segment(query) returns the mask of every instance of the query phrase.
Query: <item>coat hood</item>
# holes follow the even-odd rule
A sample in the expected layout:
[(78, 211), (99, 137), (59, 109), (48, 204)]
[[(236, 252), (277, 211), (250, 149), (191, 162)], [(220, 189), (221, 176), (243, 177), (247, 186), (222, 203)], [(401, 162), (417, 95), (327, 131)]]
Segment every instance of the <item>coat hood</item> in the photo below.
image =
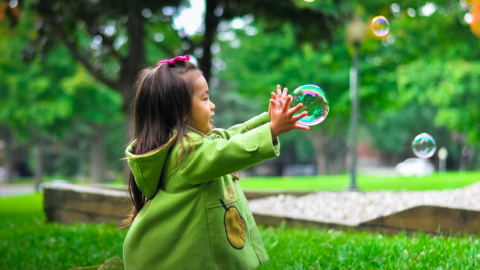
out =
[[(154, 197), (158, 189), (160, 177), (165, 169), (165, 165), (169, 154), (172, 147), (176, 145), (174, 142), (176, 138), (177, 131), (175, 130), (171, 139), (165, 144), (157, 150), (147, 155), (135, 155), (133, 149), (135, 146), (137, 141), (136, 139), (129, 145), (125, 151), (128, 161), (129, 166), (134, 176), (136, 183), (143, 195), (149, 199)], [(186, 134), (189, 138), (194, 140), (201, 139), (203, 136), (201, 132), (191, 127), (190, 127)], [(184, 143), (188, 144), (188, 141), (184, 137)]]
[(168, 142), (159, 149), (147, 155), (140, 156), (133, 154), (133, 149), (137, 142), (136, 138), (127, 148), (125, 152), (128, 159), (129, 166), (134, 176), (137, 185), (145, 197), (149, 199), (153, 198), (157, 191), (160, 177), (164, 169), (167, 157), (173, 145), (172, 140)]

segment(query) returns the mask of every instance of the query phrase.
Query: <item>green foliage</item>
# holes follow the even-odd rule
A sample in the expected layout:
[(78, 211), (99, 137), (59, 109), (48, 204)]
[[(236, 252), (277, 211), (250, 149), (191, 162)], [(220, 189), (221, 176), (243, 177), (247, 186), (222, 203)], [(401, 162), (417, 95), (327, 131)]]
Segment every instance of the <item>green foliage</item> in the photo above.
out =
[[(476, 49), (480, 44), (480, 40), (473, 35), (464, 20), (464, 16), (467, 11), (461, 8), (460, 2), (438, 1), (428, 1), (435, 5), (435, 12), (429, 16), (422, 15), (421, 11), (426, 2), (413, 0), (398, 2), (401, 11), (395, 14), (390, 7), (393, 3), (379, 0), (362, 2), (364, 19), (369, 19), (378, 14), (385, 15), (390, 23), (390, 34), (384, 41), (369, 33), (362, 47), (366, 62), (361, 66), (362, 85), (361, 92), (371, 88), (377, 88), (392, 101), (391, 106), (373, 106), (367, 113), (368, 120), (365, 124), (377, 148), (391, 154), (411, 153), (411, 142), (416, 135), (426, 131), (435, 138), (438, 148), (444, 146), (457, 158), (458, 150), (450, 135), (451, 131), (467, 134), (471, 143), (478, 143), (478, 122), (477, 113), (472, 104), (480, 104), (479, 95), (480, 91), (474, 80), (477, 72), (472, 70), (477, 67), (474, 63), (480, 55), (480, 51)], [(446, 86), (461, 89), (454, 93), (450, 93)], [(412, 17), (407, 14), (408, 9), (414, 9), (416, 16)], [(376, 100), (376, 96), (367, 96), (367, 101)], [(362, 107), (367, 106), (363, 96), (360, 103)], [(381, 98), (380, 103), (386, 103)], [(441, 90), (440, 85), (445, 86)]]
[[(290, 93), (300, 85), (309, 84), (319, 85), (327, 94), (330, 104), (330, 112), (327, 118), (321, 125), (312, 127), (313, 130), (319, 130), (329, 136), (336, 135), (341, 141), (347, 133), (349, 109), (348, 89), (349, 63), (350, 59), (344, 46), (336, 46), (343, 41), (334, 35), (334, 44), (323, 42), (316, 45), (309, 43), (297, 43), (295, 33), (296, 29), (294, 25), (286, 23), (279, 29), (267, 31), (268, 23), (262, 20), (256, 22), (254, 26), (260, 34), (249, 36), (246, 31), (230, 29), (219, 34), (219, 43), (221, 47), (220, 59), (225, 62), (227, 68), (219, 73), (219, 77), (226, 81), (228, 92), (234, 92), (242, 98), (258, 103), (265, 112), (268, 107), (268, 101), (271, 97), (270, 93), (275, 92), (277, 83), (288, 88)], [(316, 144), (308, 138), (304, 132), (293, 132), (281, 136), (283, 157), (280, 158), (286, 163), (310, 162), (314, 159), (315, 151), (323, 151), (311, 146)], [(235, 48), (229, 40), (221, 37), (233, 34), (240, 43), (240, 48)], [(293, 159), (287, 159), (298, 155), (299, 160)], [(323, 140), (323, 137), (313, 137), (317, 140)], [(342, 150), (337, 150), (336, 154), (341, 154)], [(333, 142), (328, 147), (333, 146)]]
[[(111, 140), (119, 138), (122, 146), (124, 141), (124, 117), (122, 111), (123, 99), (121, 95), (93, 78), (83, 67), (76, 64), (65, 47), (60, 46), (46, 55), (37, 55), (27, 61), (25, 52), (31, 49), (29, 42), (40, 33), (36, 27), (38, 23), (32, 13), (28, 8), (23, 10), (24, 16), (31, 19), (21, 20), (15, 28), (6, 27), (6, 22), (0, 22), (0, 47), (5, 53), (0, 56), (0, 94), (4, 97), (0, 101), (0, 123), (4, 124), (13, 134), (17, 142), (28, 145), (38, 143), (45, 147), (44, 158), (54, 161), (43, 164), (46, 174), (74, 175), (87, 173), (85, 166), (88, 162), (87, 143), (91, 141), (92, 132), (99, 128), (105, 128), (109, 130), (112, 138), (107, 139), (107, 166), (111, 168), (120, 169), (122, 165), (117, 161), (122, 157), (123, 149), (111, 146)], [(48, 146), (52, 139), (61, 141), (65, 151), (60, 152)], [(104, 67), (108, 69), (111, 63), (107, 62)], [(81, 40), (85, 37), (78, 34), (77, 38)]]
[[(122, 102), (121, 96), (93, 79), (83, 68), (76, 66), (66, 48), (60, 47), (45, 58), (38, 56), (27, 63), (22, 60), (22, 50), (26, 47), (32, 36), (38, 34), (33, 29), (33, 23), (28, 20), (22, 20), (16, 28), (11, 29), (5, 26), (4, 21), (0, 31), (0, 47), (5, 53), (0, 56), (0, 79), (1, 83), (0, 92), (4, 98), (0, 99), (0, 122), (6, 123), (14, 131), (19, 138), (28, 139), (54, 135), (62, 138), (71, 127), (73, 121), (81, 120), (88, 123), (97, 124), (117, 123), (122, 120), (121, 106)], [(25, 16), (32, 16), (28, 9)]]
[(74, 73), (74, 67), (65, 49), (60, 49), (53, 55), (43, 60), (38, 57), (27, 65), (22, 60), (22, 52), (32, 35), (37, 35), (33, 30), (33, 25), (30, 21), (22, 20), (17, 28), (12, 29), (7, 27), (5, 22), (1, 22), (0, 33), (0, 47), (4, 53), (0, 57), (0, 93), (3, 97), (0, 101), (0, 122), (5, 123), (16, 133), (18, 139), (26, 140), (35, 136), (43, 136), (51, 134), (63, 135), (69, 120), (73, 116), (72, 104), (74, 100), (63, 91), (58, 83), (61, 79)]
[(124, 119), (121, 110), (122, 102), (122, 98), (120, 94), (108, 88), (91, 77), (83, 67), (78, 66), (75, 75), (64, 79), (61, 82), (62, 89), (71, 97), (76, 100), (71, 109), (75, 112), (75, 117), (80, 120), (92, 124), (96, 124), (105, 125), (119, 123)]
[[(295, 43), (294, 34), (295, 28), (286, 23), (280, 31), (259, 34), (252, 36), (248, 36), (240, 31), (236, 31), (235, 35), (239, 38), (241, 46), (239, 49), (233, 48), (226, 42), (222, 42), (221, 59), (226, 62), (227, 69), (220, 73), (220, 77), (232, 83), (230, 89), (239, 93), (243, 96), (255, 100), (266, 107), (270, 98), (270, 93), (276, 91), (276, 85), (279, 84), (283, 87), (289, 87), (289, 94), (297, 87), (304, 84), (316, 84), (322, 87), (328, 95), (332, 108), (331, 113), (323, 125), (328, 125), (336, 115), (345, 117), (348, 113), (348, 82), (349, 68), (347, 63), (350, 61), (345, 48), (338, 46), (333, 46), (327, 43), (322, 43), (319, 50), (306, 43), (299, 46)], [(259, 33), (264, 31), (265, 23), (256, 23)]]
[(472, 143), (480, 144), (480, 64), (472, 62), (457, 60), (447, 62), (434, 59), (430, 61), (427, 60), (414, 62), (408, 65), (401, 66), (398, 71), (398, 82), (404, 103), (415, 102), (421, 106), (434, 106), (438, 108), (438, 112), (434, 118), (436, 124), (447, 127), (450, 131), (456, 131), (467, 135), (467, 139)]
[[(392, 3), (384, 0), (360, 1), (318, 0), (310, 3), (300, 0), (281, 2), (269, 0), (265, 1), (231, 1), (223, 7), (222, 15), (209, 17), (220, 22), (216, 43), (221, 45), (220, 53), (213, 52), (213, 73), (219, 77), (211, 81), (212, 97), (217, 106), (216, 124), (225, 127), (241, 122), (267, 109), (271, 91), (275, 90), (276, 83), (288, 87), (291, 93), (297, 86), (309, 83), (320, 85), (329, 96), (331, 109), (329, 116), (322, 124), (312, 128), (308, 137), (298, 132), (282, 136), (282, 151), (290, 157), (299, 156), (302, 163), (312, 161), (316, 155), (323, 154), (329, 157), (328, 162), (341, 159), (334, 156), (344, 156), (350, 111), (349, 82), (352, 48), (345, 40), (344, 23), (348, 22), (351, 12), (358, 12), (365, 22), (377, 15), (385, 15), (390, 21), (390, 36), (385, 39), (377, 38), (369, 30), (361, 48), (360, 59), (360, 129), (373, 138), (374, 145), (387, 153), (395, 155), (410, 153), (410, 143), (414, 136), (425, 131), (434, 136), (438, 146), (446, 146), (451, 154), (457, 152), (449, 134), (452, 130), (467, 135), (470, 143), (479, 143), (479, 110), (478, 65), (474, 62), (480, 57), (479, 42), (463, 19), (466, 11), (458, 1), (432, 0), (436, 11), (428, 16), (421, 14), (426, 1), (410, 0), (399, 2), (400, 12), (393, 12)], [(106, 84), (118, 91), (122, 86), (133, 83), (120, 80), (135, 73), (134, 68), (182, 53), (194, 54), (201, 59), (210, 48), (210, 41), (204, 41), (205, 29), (192, 36), (184, 36), (183, 30), (172, 27), (172, 19), (180, 11), (181, 1), (146, 2), (136, 5), (106, 1), (48, 1), (35, 2), (32, 9), (51, 20), (38, 21), (26, 4), (21, 4), (25, 19), (12, 30), (5, 21), (0, 24), (0, 48), (5, 53), (0, 56), (0, 94), (7, 99), (0, 100), (0, 122), (6, 123), (26, 140), (29, 135), (65, 135), (67, 130), (78, 135), (70, 137), (72, 143), (89, 134), (93, 124), (108, 125), (116, 132), (108, 141), (109, 147), (117, 147), (116, 139), (123, 141), (124, 133), (119, 131), (123, 120), (116, 109), (127, 95), (120, 96), (102, 85)], [(74, 44), (90, 65), (84, 70), (76, 65), (69, 51), (56, 44), (61, 40), (67, 45)], [(251, 17), (255, 20), (238, 30), (227, 21), (240, 17)], [(62, 37), (54, 30), (52, 21), (58, 21), (68, 37)], [(127, 27), (134, 17), (141, 26), (129, 32)], [(140, 29), (146, 30), (141, 37), (145, 44), (133, 42)], [(101, 27), (114, 26), (113, 35), (106, 35)], [(93, 45), (92, 38), (97, 35), (103, 36), (101, 44)], [(164, 15), (161, 9), (166, 6), (171, 7), (172, 15)], [(153, 15), (146, 17), (140, 14), (143, 9), (148, 9)], [(35, 54), (42, 48), (49, 52), (49, 56)], [(155, 34), (162, 34), (164, 40), (154, 41)], [(415, 9), (416, 17), (408, 15), (407, 9)], [(22, 57), (32, 60), (28, 66), (22, 63)], [(86, 74), (91, 73), (104, 84), (95, 81)], [(133, 7), (137, 11), (124, 20)], [(71, 156), (64, 162), (69, 163), (77, 157)], [(110, 158), (118, 160), (119, 156), (111, 153)], [(29, 40), (37, 41), (27, 46)]]

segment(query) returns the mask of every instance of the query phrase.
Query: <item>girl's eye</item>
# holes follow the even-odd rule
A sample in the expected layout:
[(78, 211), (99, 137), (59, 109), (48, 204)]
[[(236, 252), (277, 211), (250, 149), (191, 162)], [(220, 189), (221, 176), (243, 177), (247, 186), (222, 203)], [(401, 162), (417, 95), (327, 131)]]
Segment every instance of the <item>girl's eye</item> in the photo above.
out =
[(209, 98), (204, 98), (204, 101), (208, 101)]

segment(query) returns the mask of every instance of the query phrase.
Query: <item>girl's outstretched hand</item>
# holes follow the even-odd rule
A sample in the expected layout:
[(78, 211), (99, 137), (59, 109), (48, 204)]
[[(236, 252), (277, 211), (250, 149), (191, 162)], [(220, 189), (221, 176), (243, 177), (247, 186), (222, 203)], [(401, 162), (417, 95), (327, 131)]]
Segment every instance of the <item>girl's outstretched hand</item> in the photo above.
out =
[(299, 104), (295, 107), (291, 109), (289, 108), (292, 98), (289, 94), (286, 98), (285, 103), (281, 109), (278, 109), (278, 102), (274, 98), (270, 99), (269, 110), (271, 118), (271, 122), (270, 126), (272, 134), (272, 139), (276, 140), (278, 136), (291, 130), (296, 129), (309, 130), (309, 127), (297, 123), (296, 122), (308, 114), (305, 111), (296, 116), (294, 116), (303, 106), (303, 104)]

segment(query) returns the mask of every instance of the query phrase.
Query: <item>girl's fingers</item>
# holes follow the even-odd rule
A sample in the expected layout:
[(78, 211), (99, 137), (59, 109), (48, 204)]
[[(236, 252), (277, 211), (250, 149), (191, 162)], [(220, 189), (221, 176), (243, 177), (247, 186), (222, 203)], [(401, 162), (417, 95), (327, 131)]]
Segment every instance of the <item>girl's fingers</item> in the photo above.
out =
[(273, 92), (270, 94), (272, 95), (272, 99), (275, 99), (276, 101), (277, 98), (275, 93)]
[(302, 102), (301, 104), (300, 102), (299, 104), (290, 110), (288, 112), (288, 116), (291, 117), (299, 111), (303, 106)]
[(305, 126), (297, 123), (294, 124), (295, 129), (308, 130), (309, 130), (309, 126)]
[(270, 99), (270, 105), (273, 109), (277, 109), (277, 104), (275, 100), (274, 99)]
[(288, 89), (285, 87), (282, 95), (283, 98), (286, 98), (288, 93)]
[(301, 119), (307, 115), (308, 113), (305, 111), (296, 116), (292, 117), (292, 120), (296, 122), (297, 121)]
[(288, 97), (287, 95), (286, 101), (283, 108), (283, 112), (286, 113), (287, 113), (292, 99), (293, 98), (289, 95)]
[(281, 97), (282, 93), (281, 90), (281, 86), (279, 85), (277, 85), (277, 96), (280, 97)]

